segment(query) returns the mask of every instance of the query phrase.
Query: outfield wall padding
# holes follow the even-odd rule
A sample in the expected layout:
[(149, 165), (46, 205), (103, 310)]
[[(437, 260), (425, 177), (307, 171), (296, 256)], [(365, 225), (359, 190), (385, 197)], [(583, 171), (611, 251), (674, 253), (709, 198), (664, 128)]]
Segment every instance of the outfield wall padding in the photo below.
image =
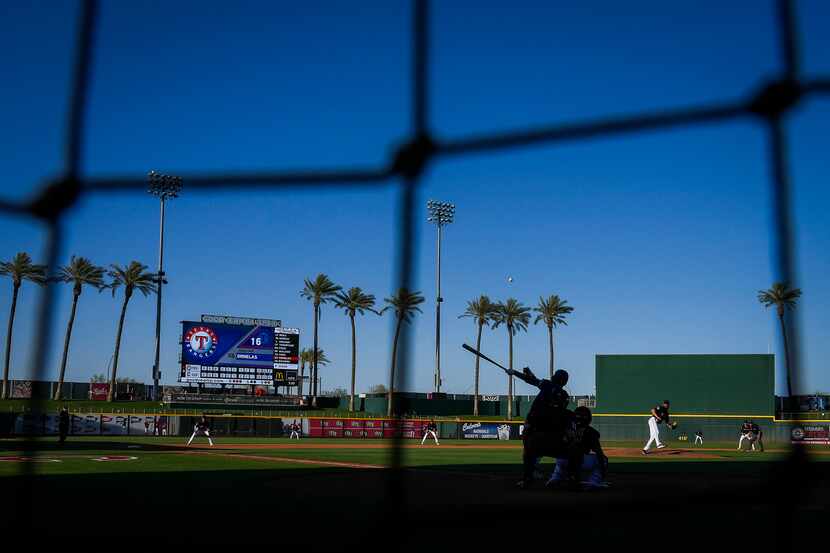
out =
[(769, 354), (748, 354), (744, 355), (596, 355), (596, 412), (608, 414), (645, 414), (658, 402), (669, 398), (673, 413), (738, 415), (747, 416), (770, 416), (774, 414), (774, 356)]

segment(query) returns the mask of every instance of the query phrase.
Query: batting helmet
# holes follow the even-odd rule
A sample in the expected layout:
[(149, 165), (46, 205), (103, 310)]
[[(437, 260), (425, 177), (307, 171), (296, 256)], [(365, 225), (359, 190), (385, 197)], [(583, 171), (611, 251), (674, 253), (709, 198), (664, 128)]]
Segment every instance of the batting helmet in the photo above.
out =
[(591, 424), (592, 418), (592, 414), (589, 408), (585, 406), (578, 406), (574, 411), (574, 415), (578, 426), (586, 427)]
[(564, 387), (567, 383), (569, 378), (568, 372), (562, 369), (558, 369), (560, 370), (556, 370), (551, 380), (554, 384), (560, 387)]

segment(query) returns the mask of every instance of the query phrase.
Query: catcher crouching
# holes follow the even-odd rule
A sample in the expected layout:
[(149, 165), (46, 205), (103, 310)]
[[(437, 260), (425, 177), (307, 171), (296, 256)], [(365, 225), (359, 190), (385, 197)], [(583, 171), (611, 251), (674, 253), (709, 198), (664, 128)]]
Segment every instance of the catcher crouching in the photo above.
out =
[[(602, 449), (600, 442), (600, 433), (591, 426), (592, 416), (591, 410), (583, 405), (574, 409), (577, 442), (580, 446), (583, 453), (583, 461), (576, 474), (581, 476), (587, 472), (587, 480), (582, 481), (583, 488), (588, 490), (599, 489), (608, 487), (607, 479), (608, 463), (608, 458)], [(568, 472), (570, 462), (568, 458), (557, 458), (555, 469), (547, 484), (549, 487), (560, 484)]]

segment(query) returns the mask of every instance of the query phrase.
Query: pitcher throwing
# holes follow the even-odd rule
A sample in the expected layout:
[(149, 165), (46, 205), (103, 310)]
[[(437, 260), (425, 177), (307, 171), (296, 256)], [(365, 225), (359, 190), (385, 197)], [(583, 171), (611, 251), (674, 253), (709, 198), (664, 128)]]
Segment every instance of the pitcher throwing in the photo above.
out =
[(674, 427), (670, 422), (669, 407), (670, 403), (669, 400), (664, 400), (661, 405), (659, 404), (651, 409), (651, 415), (648, 420), (648, 424), (650, 437), (642, 451), (643, 455), (647, 455), (653, 442), (659, 450), (667, 446), (660, 441), (658, 424), (663, 423), (669, 426)]

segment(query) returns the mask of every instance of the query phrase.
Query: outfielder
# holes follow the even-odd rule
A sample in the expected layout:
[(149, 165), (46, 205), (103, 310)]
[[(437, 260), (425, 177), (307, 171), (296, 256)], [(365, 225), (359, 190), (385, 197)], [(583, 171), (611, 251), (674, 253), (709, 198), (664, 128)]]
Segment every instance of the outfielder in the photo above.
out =
[(703, 434), (701, 430), (698, 430), (695, 434), (695, 446), (699, 443), (702, 447), (703, 443)]
[(209, 428), (209, 424), (205, 416), (203, 414), (195, 425), (193, 433), (187, 443), (188, 447), (189, 446), (197, 434), (202, 434), (206, 436), (211, 447), (214, 445), (210, 436)]
[[(580, 445), (584, 454), (581, 466), (575, 473), (586, 472), (590, 473), (587, 481), (582, 482), (584, 489), (596, 489), (608, 487), (606, 479), (608, 459), (604, 453), (600, 444), (600, 433), (590, 425), (593, 416), (590, 409), (584, 406), (579, 406), (574, 411), (577, 441)], [(569, 459), (561, 457), (556, 459), (555, 469), (546, 486), (552, 487), (560, 484), (569, 468)]]
[(648, 420), (648, 424), (650, 436), (642, 451), (642, 455), (647, 455), (652, 443), (655, 443), (657, 448), (661, 449), (667, 446), (660, 441), (658, 424), (662, 422), (671, 428), (675, 428), (677, 423), (670, 422), (669, 407), (670, 403), (668, 399), (662, 402), (651, 409), (651, 415)]
[(289, 440), (295, 438), (295, 436), (297, 440), (300, 440), (300, 432), (301, 428), (297, 421), (295, 419), (294, 421), (290, 426), (291, 430)]
[(437, 426), (434, 420), (430, 420), (430, 422), (425, 426), (423, 430), (424, 434), (421, 444), (423, 446), (426, 440), (430, 435), (434, 440), (436, 445), (440, 445), (437, 435)]
[[(741, 426), (740, 433), (739, 441), (738, 445), (737, 450), (742, 450), (742, 444), (744, 440), (748, 440), (751, 445), (753, 441), (752, 438), (752, 425), (749, 420), (745, 420)], [(754, 444), (753, 447), (754, 450)]]

